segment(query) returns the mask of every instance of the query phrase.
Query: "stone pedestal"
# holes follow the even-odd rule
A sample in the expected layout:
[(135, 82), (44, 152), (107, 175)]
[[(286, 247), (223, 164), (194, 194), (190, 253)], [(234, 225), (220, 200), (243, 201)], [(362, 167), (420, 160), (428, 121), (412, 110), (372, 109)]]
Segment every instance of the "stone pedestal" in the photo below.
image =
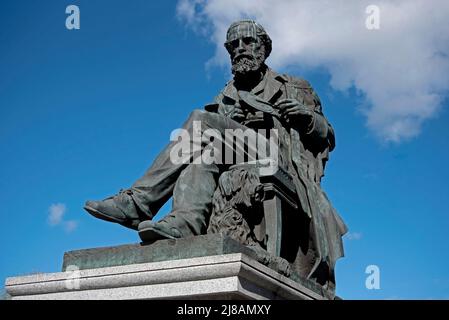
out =
[(137, 244), (114, 247), (82, 250), (69, 252), (64, 255), (63, 272), (40, 274), (10, 278), (6, 279), (6, 289), (13, 299), (302, 299), (325, 299), (325, 294), (312, 284), (306, 281), (295, 281), (278, 273), (257, 261), (252, 251), (230, 238), (219, 235), (208, 235), (175, 240), (163, 240), (150, 245)]

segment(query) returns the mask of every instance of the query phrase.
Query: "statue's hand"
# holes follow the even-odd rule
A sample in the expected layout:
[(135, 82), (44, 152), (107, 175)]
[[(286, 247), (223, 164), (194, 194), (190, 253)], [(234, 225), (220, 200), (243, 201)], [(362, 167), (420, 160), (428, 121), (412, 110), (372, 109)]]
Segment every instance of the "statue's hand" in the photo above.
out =
[(238, 105), (236, 105), (230, 113), (229, 116), (232, 119), (238, 122), (240, 122), (244, 120), (246, 118), (244, 113), (240, 106)]
[(312, 123), (314, 115), (313, 111), (307, 108), (306, 106), (295, 99), (284, 99), (277, 102), (274, 106), (279, 108), (281, 117), (289, 124), (298, 122), (299, 121), (303, 122), (307, 125), (310, 125)]

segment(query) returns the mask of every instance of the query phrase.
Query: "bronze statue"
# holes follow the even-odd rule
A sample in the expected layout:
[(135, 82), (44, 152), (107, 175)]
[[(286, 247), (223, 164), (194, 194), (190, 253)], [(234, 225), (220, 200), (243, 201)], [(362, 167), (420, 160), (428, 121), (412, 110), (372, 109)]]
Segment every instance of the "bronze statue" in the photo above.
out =
[[(346, 227), (322, 190), (320, 184), (329, 155), (335, 146), (335, 137), (333, 129), (323, 114), (320, 99), (307, 81), (273, 71), (264, 63), (272, 49), (272, 41), (262, 26), (250, 19), (232, 23), (228, 30), (225, 46), (231, 58), (233, 78), (210, 104), (203, 110), (194, 110), (183, 126), (187, 132), (193, 132), (195, 122), (201, 122), (201, 132), (214, 128), (223, 136), (226, 129), (239, 129), (243, 130), (276, 129), (279, 151), (277, 163), (280, 172), (264, 177), (246, 163), (237, 163), (230, 165), (219, 163), (193, 163), (194, 151), (183, 155), (188, 161), (174, 163), (170, 156), (177, 144), (174, 140), (160, 153), (146, 173), (130, 187), (103, 201), (88, 201), (84, 209), (97, 218), (118, 223), (137, 230), (144, 241), (192, 236), (215, 232), (223, 232), (233, 235), (243, 243), (282, 257), (292, 264), (294, 271), (302, 277), (311, 279), (333, 291), (335, 287), (334, 266), (337, 259), (343, 255), (341, 236), (346, 232)], [(150, 221), (162, 206), (173, 195), (172, 211), (158, 222)], [(284, 219), (283, 223), (273, 222), (266, 211), (279, 210), (274, 219)], [(269, 204), (261, 205), (269, 197), (277, 200)], [(268, 232), (275, 225), (276, 230)]]

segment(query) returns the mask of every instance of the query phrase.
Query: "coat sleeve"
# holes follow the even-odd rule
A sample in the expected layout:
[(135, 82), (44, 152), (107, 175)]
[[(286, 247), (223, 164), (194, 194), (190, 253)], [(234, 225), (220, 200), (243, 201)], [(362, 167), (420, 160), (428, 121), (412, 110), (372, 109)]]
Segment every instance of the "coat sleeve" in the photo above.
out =
[(227, 99), (221, 91), (215, 98), (213, 102), (205, 106), (205, 110), (211, 112), (217, 113), (227, 117), (231, 117), (231, 115), (235, 107), (234, 104), (229, 103), (225, 103), (226, 99)]
[(204, 109), (209, 112), (223, 114), (223, 109), (221, 105), (222, 95), (222, 93), (218, 94), (211, 103), (205, 105)]
[(304, 80), (295, 79), (292, 84), (295, 90), (296, 95), (296, 99), (302, 103), (312, 111), (313, 111), (313, 119), (311, 123), (305, 125), (303, 124), (298, 124), (298, 129), (302, 134), (304, 141), (310, 148), (318, 151), (322, 151), (328, 149), (328, 151), (332, 151), (335, 147), (335, 132), (323, 113), (320, 99), (308, 81)]

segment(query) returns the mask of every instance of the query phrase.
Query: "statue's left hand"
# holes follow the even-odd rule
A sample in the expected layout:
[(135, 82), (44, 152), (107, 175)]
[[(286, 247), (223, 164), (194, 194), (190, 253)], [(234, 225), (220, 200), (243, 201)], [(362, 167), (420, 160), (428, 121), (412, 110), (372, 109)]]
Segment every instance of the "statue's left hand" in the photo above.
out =
[(280, 112), (282, 119), (289, 123), (294, 123), (300, 121), (305, 123), (308, 125), (312, 123), (314, 115), (313, 111), (308, 108), (297, 100), (295, 99), (284, 99), (277, 102), (274, 106), (278, 108)]

